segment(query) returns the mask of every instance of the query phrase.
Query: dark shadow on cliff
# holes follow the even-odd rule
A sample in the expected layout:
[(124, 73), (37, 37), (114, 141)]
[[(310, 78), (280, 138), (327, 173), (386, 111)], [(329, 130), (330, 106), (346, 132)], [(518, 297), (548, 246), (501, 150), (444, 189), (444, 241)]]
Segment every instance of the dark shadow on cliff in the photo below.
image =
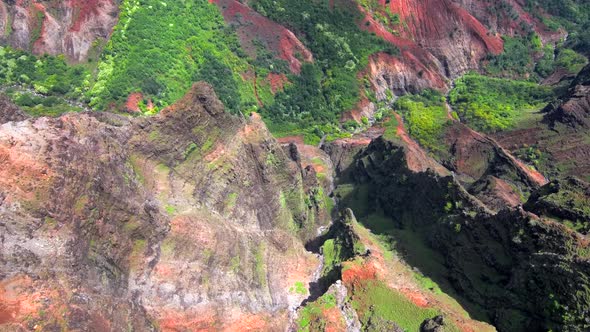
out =
[[(452, 275), (446, 266), (444, 257), (430, 246), (428, 236), (430, 232), (436, 232), (435, 227), (412, 225), (412, 219), (428, 218), (429, 210), (428, 205), (433, 203), (431, 198), (425, 197), (424, 206), (421, 211), (416, 210), (416, 215), (412, 218), (406, 217), (402, 220), (390, 217), (384, 211), (379, 202), (379, 195), (388, 195), (384, 192), (376, 192), (370, 183), (355, 183), (346, 177), (343, 181), (339, 181), (335, 194), (340, 206), (344, 208), (348, 207), (352, 209), (359, 223), (386, 241), (389, 245), (407, 264), (435, 282), (442, 291), (456, 300), (469, 314), (474, 319), (490, 323), (491, 319), (486, 311), (480, 306), (466, 299), (451, 283)], [(351, 175), (355, 171), (347, 170), (342, 174)]]

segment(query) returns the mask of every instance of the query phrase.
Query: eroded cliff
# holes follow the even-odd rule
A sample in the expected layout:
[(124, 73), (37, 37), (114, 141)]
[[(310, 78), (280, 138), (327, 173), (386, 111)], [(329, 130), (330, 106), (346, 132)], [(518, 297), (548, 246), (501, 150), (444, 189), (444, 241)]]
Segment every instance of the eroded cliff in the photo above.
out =
[(198, 83), (185, 98), (156, 117), (134, 119), (103, 113), (68, 114), (58, 118), (42, 118), (6, 122), (0, 126), (1, 195), (0, 216), (2, 231), (0, 324), (6, 329), (54, 328), (104, 330), (119, 330), (131, 327), (137, 330), (203, 328), (214, 326), (230, 330), (250, 328), (270, 330), (281, 329), (289, 320), (289, 309), (296, 308), (305, 296), (291, 290), (295, 284), (307, 285), (317, 264), (317, 258), (304, 249), (303, 242), (315, 235), (315, 230), (328, 219), (325, 197), (313, 171), (303, 169), (283, 151), (255, 114), (248, 120), (227, 114), (209, 86)]

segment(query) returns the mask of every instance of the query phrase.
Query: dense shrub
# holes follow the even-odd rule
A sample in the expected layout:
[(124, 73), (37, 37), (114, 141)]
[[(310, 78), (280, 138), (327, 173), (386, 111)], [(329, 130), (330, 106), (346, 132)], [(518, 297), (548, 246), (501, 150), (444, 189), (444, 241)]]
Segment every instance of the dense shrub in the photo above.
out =
[(449, 96), (450, 102), (462, 121), (477, 130), (487, 132), (509, 129), (515, 125), (516, 121), (522, 118), (527, 110), (539, 108), (546, 104), (554, 96), (551, 89), (531, 82), (517, 81), (506, 79), (491, 78), (474, 74), (468, 74), (456, 81), (455, 88), (451, 91)]
[(288, 27), (296, 33), (314, 54), (315, 60), (314, 64), (304, 64), (300, 77), (291, 77), (292, 84), (276, 96), (274, 104), (264, 109), (263, 114), (276, 127), (297, 127), (304, 128), (316, 123), (336, 123), (341, 113), (354, 107), (359, 100), (360, 83), (356, 73), (367, 65), (369, 55), (379, 51), (397, 53), (397, 49), (379, 38), (359, 29), (355, 23), (361, 19), (360, 13), (352, 6), (337, 6), (333, 9), (328, 7), (328, 3), (309, 0), (296, 1), (280, 0), (256, 0), (252, 6), (260, 13)]
[(418, 95), (409, 95), (399, 98), (394, 105), (395, 110), (402, 114), (407, 125), (407, 132), (423, 146), (433, 152), (437, 152), (442, 151), (443, 147), (441, 141), (446, 125), (449, 121), (445, 104), (445, 98), (440, 93), (433, 90), (426, 90)]
[(220, 98), (231, 111), (238, 111), (255, 104), (253, 89), (239, 75), (248, 69), (248, 64), (240, 48), (235, 32), (226, 26), (218, 9), (206, 0), (165, 2), (153, 0), (124, 0), (121, 6), (120, 20), (103, 54), (96, 83), (90, 93), (92, 106), (99, 109), (105, 108), (111, 102), (122, 103), (130, 93), (140, 91), (148, 98), (155, 100), (156, 106), (162, 107), (179, 99), (188, 89), (195, 80), (205, 80), (212, 84)]

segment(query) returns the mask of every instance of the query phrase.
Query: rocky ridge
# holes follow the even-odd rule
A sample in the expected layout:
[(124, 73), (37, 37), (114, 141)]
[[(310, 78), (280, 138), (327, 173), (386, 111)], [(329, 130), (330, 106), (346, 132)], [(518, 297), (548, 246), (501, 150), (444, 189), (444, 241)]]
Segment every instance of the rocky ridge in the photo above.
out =
[(136, 330), (204, 328), (217, 324), (224, 329), (233, 330), (245, 328), (276, 329), (289, 320), (289, 308), (297, 307), (305, 296), (289, 291), (296, 284), (308, 284), (318, 259), (306, 252), (302, 242), (316, 235), (314, 230), (329, 218), (313, 171), (304, 170), (282, 150), (256, 115), (247, 120), (226, 114), (209, 85), (197, 84), (183, 100), (156, 117), (132, 119), (105, 113), (68, 114), (56, 119), (44, 118), (5, 122), (0, 127), (1, 196), (0, 217), (2, 231), (0, 325), (8, 329), (55, 328), (105, 330), (118, 330), (131, 326)]

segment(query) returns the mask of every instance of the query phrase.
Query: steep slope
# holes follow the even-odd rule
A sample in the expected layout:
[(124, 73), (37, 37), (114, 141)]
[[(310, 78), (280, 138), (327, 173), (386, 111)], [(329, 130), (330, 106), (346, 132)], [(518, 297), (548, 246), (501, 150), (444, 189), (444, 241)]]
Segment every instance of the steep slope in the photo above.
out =
[(100, 45), (108, 39), (117, 20), (118, 12), (117, 3), (112, 0), (96, 0), (88, 1), (80, 0), (54, 1), (32, 0), (20, 0), (16, 1), (0, 1), (0, 42), (7, 43), (13, 47), (31, 51), (35, 54), (49, 54), (53, 55), (64, 54), (72, 61), (84, 61), (91, 55), (97, 58), (100, 51)]
[(226, 114), (209, 85), (197, 84), (185, 98), (156, 117), (132, 119), (104, 113), (67, 114), (59, 118), (45, 118), (6, 122), (0, 126), (0, 213), (2, 241), (0, 273), (0, 325), (2, 329), (36, 328), (47, 329), (90, 329), (96, 331), (122, 330), (131, 327), (137, 330), (207, 328), (213, 326), (228, 330), (259, 329), (282, 329), (288, 322), (290, 309), (297, 307), (307, 294), (290, 291), (297, 284), (306, 285), (311, 279), (318, 260), (305, 251), (302, 242), (316, 235), (314, 230), (328, 218), (315, 174), (292, 161), (271, 136), (257, 115), (248, 120)]
[(452, 294), (473, 317), (490, 322), (501, 331), (538, 331), (550, 329), (588, 329), (588, 285), (590, 278), (587, 241), (579, 234), (547, 217), (540, 217), (524, 211), (520, 208), (506, 208), (497, 213), (468, 193), (454, 177), (439, 173), (433, 168), (425, 170), (413, 168), (411, 161), (413, 150), (400, 143), (377, 139), (356, 155), (345, 177), (340, 178), (337, 192), (342, 204), (352, 207), (361, 222), (377, 234), (389, 239), (390, 244), (401, 253), (406, 261), (436, 282), (445, 293)]
[(586, 129), (589, 124), (590, 107), (588, 94), (590, 67), (586, 66), (574, 80), (568, 90), (558, 101), (547, 106), (542, 113), (537, 114), (532, 120), (520, 126), (514, 130), (499, 133), (495, 135), (500, 144), (514, 152), (522, 155), (537, 163), (542, 170), (553, 178), (566, 175), (576, 176), (586, 180), (590, 179), (590, 166), (589, 162), (590, 148), (587, 142), (589, 134)]
[[(475, 69), (479, 67), (479, 61), (488, 54), (498, 54), (503, 51), (502, 40), (497, 36), (490, 33), (488, 29), (463, 8), (449, 0), (439, 1), (417, 1), (411, 0), (386, 2), (382, 0), (378, 3), (392, 14), (397, 14), (402, 26), (395, 27), (400, 39), (383, 30), (378, 22), (372, 21), (369, 28), (402, 47), (406, 45), (412, 47), (418, 46), (433, 55), (440, 63), (445, 77), (454, 78), (470, 69)], [(371, 27), (376, 23), (376, 27)]]
[(268, 19), (256, 12), (251, 8), (236, 0), (210, 0), (219, 7), (223, 14), (225, 19), (231, 26), (235, 26), (244, 50), (254, 59), (265, 56), (256, 48), (262, 47), (272, 54), (273, 56), (288, 62), (290, 71), (296, 74), (300, 73), (302, 62), (311, 62), (313, 59), (313, 55), (293, 33), (284, 27)]
[(548, 113), (544, 118), (549, 123), (551, 127), (555, 127), (556, 123), (560, 123), (575, 130), (577, 127), (588, 128), (590, 124), (590, 66), (586, 66), (573, 81), (568, 91), (561, 99), (561, 103), (557, 105), (550, 105), (544, 111)]

